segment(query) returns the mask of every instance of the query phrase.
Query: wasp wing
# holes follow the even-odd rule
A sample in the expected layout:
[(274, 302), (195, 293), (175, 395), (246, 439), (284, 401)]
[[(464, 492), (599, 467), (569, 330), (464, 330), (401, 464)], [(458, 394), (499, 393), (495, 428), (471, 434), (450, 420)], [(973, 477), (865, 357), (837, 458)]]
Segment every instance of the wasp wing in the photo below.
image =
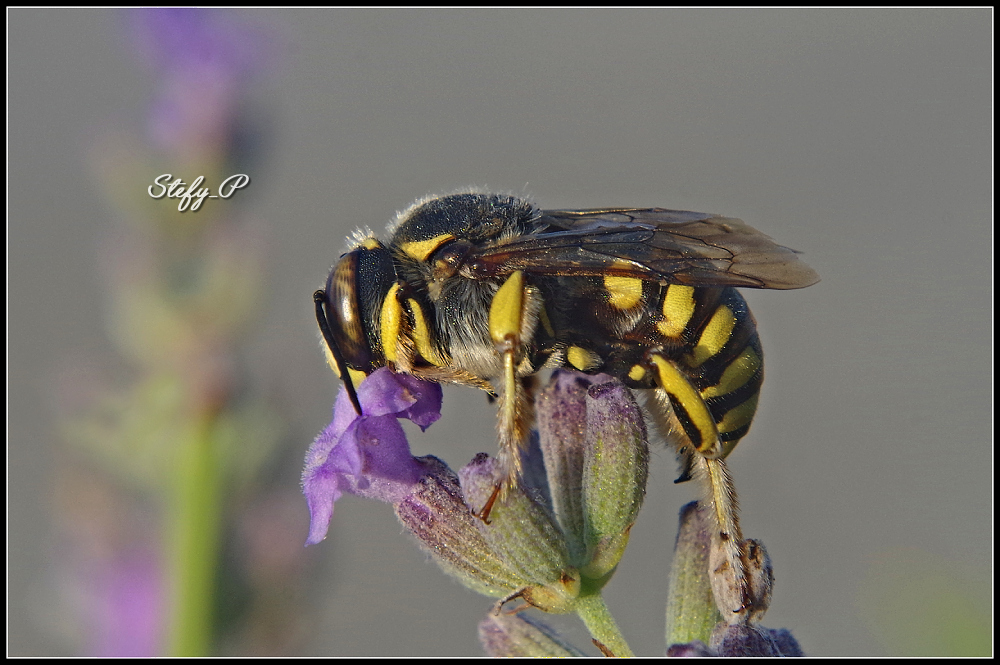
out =
[(730, 286), (776, 289), (803, 288), (819, 281), (818, 275), (798, 258), (798, 252), (783, 246), (738, 219), (687, 211), (621, 208), (615, 209), (541, 211), (533, 232), (496, 245), (478, 248), (465, 264), (476, 277), (503, 276), (518, 270), (536, 274), (586, 275), (617, 275), (696, 286)]

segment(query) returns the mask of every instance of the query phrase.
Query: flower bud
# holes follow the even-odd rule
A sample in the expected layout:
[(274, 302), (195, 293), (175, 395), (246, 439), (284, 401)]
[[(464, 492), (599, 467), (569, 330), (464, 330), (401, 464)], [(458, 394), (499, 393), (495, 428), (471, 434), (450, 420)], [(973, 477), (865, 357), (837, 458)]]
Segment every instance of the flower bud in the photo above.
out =
[(427, 470), (412, 493), (394, 507), (400, 521), (417, 539), (420, 544), (445, 571), (457, 578), (467, 587), (491, 597), (507, 597), (524, 586), (522, 577), (494, 553), (477, 526), (478, 518), (471, 514), (462, 496), (458, 478), (443, 462), (432, 456), (419, 458)]
[(540, 439), (554, 513), (565, 534), (572, 561), (579, 566), (584, 577), (602, 584), (610, 577), (622, 555), (643, 499), (648, 469), (648, 450), (644, 420), (631, 392), (619, 382), (606, 375), (591, 376), (567, 371), (558, 371), (538, 399), (538, 418)]
[(479, 623), (479, 639), (488, 656), (493, 657), (585, 657), (584, 653), (564, 641), (548, 626), (539, 620), (520, 614), (503, 613), (491, 615)]
[(631, 528), (637, 518), (643, 501), (648, 473), (648, 449), (645, 425), (641, 412), (631, 392), (619, 381), (591, 386), (587, 395), (587, 437), (583, 482), (585, 538), (589, 560), (581, 572), (588, 578), (599, 579), (613, 572), (625, 550)]
[(666, 640), (668, 645), (683, 645), (698, 641), (703, 646), (707, 643), (713, 627), (723, 620), (715, 602), (709, 575), (709, 554), (711, 547), (712, 520), (695, 500), (687, 504), (680, 510), (680, 524), (670, 571), (666, 615)]
[(769, 629), (753, 624), (732, 624), (720, 623), (713, 632), (709, 646), (718, 657), (800, 657), (804, 655), (798, 643), (787, 629)]
[[(554, 521), (547, 507), (532, 489), (522, 485), (511, 490), (495, 504), (489, 525), (477, 520), (478, 531), (498, 558), (517, 573), (524, 582), (522, 589), (517, 595), (533, 606), (548, 612), (562, 613), (573, 611), (573, 601), (579, 593), (580, 574), (570, 563), (564, 535)], [(469, 505), (484, 505), (502, 479), (497, 461), (482, 453), (458, 473), (466, 501)]]
[(770, 561), (761, 543), (752, 539), (741, 541), (741, 559), (749, 583), (748, 594), (752, 603), (736, 612), (730, 608), (742, 606), (743, 601), (723, 543), (712, 538), (713, 524), (709, 511), (697, 502), (691, 502), (682, 508), (680, 528), (671, 571), (667, 610), (667, 656), (750, 657), (803, 656), (802, 650), (790, 632), (784, 629), (766, 629), (757, 623), (768, 607), (773, 583), (773, 574)]

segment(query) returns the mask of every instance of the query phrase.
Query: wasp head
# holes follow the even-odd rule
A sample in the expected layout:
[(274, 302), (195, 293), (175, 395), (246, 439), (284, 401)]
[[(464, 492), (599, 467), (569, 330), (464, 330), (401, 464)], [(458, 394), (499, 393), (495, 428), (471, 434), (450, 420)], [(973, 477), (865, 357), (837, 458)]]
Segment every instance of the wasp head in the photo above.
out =
[(344, 382), (357, 412), (361, 411), (353, 386), (376, 369), (387, 364), (378, 333), (378, 314), (382, 301), (397, 279), (390, 252), (374, 238), (368, 238), (358, 247), (342, 256), (330, 272), (325, 289), (314, 293), (317, 321), (327, 347), (329, 364)]

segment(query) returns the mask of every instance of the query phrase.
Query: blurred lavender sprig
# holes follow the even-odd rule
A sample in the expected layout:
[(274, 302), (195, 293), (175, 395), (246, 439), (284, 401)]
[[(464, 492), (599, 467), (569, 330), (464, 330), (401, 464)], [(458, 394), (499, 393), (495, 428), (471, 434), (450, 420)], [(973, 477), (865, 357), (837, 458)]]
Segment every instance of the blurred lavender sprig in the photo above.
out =
[(129, 14), (130, 34), (135, 49), (158, 81), (158, 91), (148, 119), (147, 131), (150, 142), (177, 161), (178, 165), (200, 165), (204, 167), (233, 158), (248, 96), (252, 87), (273, 65), (277, 57), (277, 45), (271, 30), (236, 20), (227, 12), (191, 8), (139, 9)]
[[(121, 532), (116, 540), (90, 549), (88, 570), (105, 569), (88, 578), (94, 607), (83, 610), (102, 615), (83, 651), (90, 655), (209, 655), (216, 639), (216, 576), (224, 526), (223, 515), (233, 495), (252, 478), (273, 448), (280, 425), (271, 408), (244, 383), (240, 347), (262, 303), (265, 243), (258, 227), (240, 207), (236, 199), (212, 199), (196, 212), (179, 210), (175, 199), (151, 199), (147, 189), (161, 173), (175, 174), (189, 184), (200, 175), (214, 188), (230, 173), (247, 170), (248, 118), (256, 112), (255, 89), (274, 63), (277, 46), (269, 30), (240, 21), (230, 12), (198, 9), (140, 9), (125, 14), (129, 37), (154, 79), (154, 97), (143, 138), (122, 130), (103, 136), (91, 154), (98, 181), (115, 204), (122, 223), (106, 240), (100, 265), (108, 284), (109, 333), (130, 377), (113, 387), (93, 383), (72, 387), (87, 403), (64, 421), (63, 432), (94, 477), (122, 485), (132, 501), (117, 509), (126, 514), (141, 508), (146, 516), (142, 534)], [(148, 579), (123, 563), (122, 555), (140, 535), (144, 542), (164, 548), (144, 569)], [(143, 631), (127, 629), (128, 621), (142, 619)], [(89, 528), (86, 523), (76, 523), (77, 533)], [(88, 538), (100, 542), (100, 529)]]

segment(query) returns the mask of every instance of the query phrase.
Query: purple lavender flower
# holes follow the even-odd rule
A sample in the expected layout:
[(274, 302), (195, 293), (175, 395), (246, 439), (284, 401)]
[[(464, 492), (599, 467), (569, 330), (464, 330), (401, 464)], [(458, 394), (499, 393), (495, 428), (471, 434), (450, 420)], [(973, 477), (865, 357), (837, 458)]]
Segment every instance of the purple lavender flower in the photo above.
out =
[[(93, 153), (95, 166), (113, 201), (126, 203), (120, 212), (131, 226), (109, 234), (103, 265), (109, 278), (111, 337), (124, 359), (134, 365), (121, 390), (92, 388), (94, 400), (65, 427), (68, 439), (88, 456), (84, 465), (76, 454), (66, 457), (73, 466), (94, 467), (93, 483), (107, 489), (117, 482), (129, 487), (129, 500), (114, 495), (108, 502), (117, 520), (104, 513), (71, 525), (72, 549), (87, 549), (86, 538), (99, 542), (103, 566), (86, 566), (87, 593), (79, 607), (94, 654), (106, 656), (208, 655), (216, 638), (216, 589), (228, 488), (251, 477), (267, 446), (274, 444), (277, 420), (263, 401), (239, 381), (236, 346), (261, 299), (244, 297), (263, 276), (259, 231), (225, 201), (216, 201), (213, 212), (177, 220), (181, 207), (157, 200), (136, 198), (150, 180), (166, 172), (189, 183), (200, 177), (213, 187), (231, 173), (251, 173), (247, 161), (261, 137), (249, 121), (261, 114), (260, 71), (276, 62), (272, 29), (250, 24), (230, 12), (195, 9), (139, 9), (123, 16), (141, 59), (148, 63), (156, 99), (147, 117), (149, 141), (139, 141), (123, 130), (102, 138)], [(135, 553), (151, 530), (168, 531), (159, 539), (166, 551), (153, 562)], [(107, 522), (127, 524), (133, 517), (142, 522), (141, 537), (125, 527), (108, 534)], [(232, 446), (231, 441), (249, 439), (247, 446)]]
[(440, 385), (422, 381), (410, 375), (394, 373), (387, 368), (380, 368), (358, 386), (358, 397), (364, 413), (359, 416), (355, 411), (345, 391), (341, 390), (334, 407), (333, 420), (315, 440), (307, 453), (302, 479), (303, 489), (311, 514), (311, 524), (307, 544), (314, 544), (325, 538), (335, 501), (345, 492), (397, 504), (409, 494), (425, 472), (425, 465), (411, 455), (405, 434), (397, 418), (408, 418), (424, 430), (440, 417), (442, 394)]
[[(646, 433), (633, 398), (623, 386), (607, 377), (594, 378), (572, 373), (559, 373), (540, 401), (540, 413), (550, 419), (567, 410), (576, 415), (571, 441), (550, 440), (544, 447), (560, 459), (562, 443), (580, 449), (586, 432), (595, 455), (579, 455), (567, 489), (562, 472), (545, 479), (541, 451), (525, 465), (537, 464), (545, 489), (521, 485), (498, 502), (489, 526), (474, 518), (469, 506), (482, 506), (497, 484), (495, 461), (482, 453), (460, 471), (461, 481), (438, 459), (412, 457), (398, 418), (405, 416), (424, 428), (439, 417), (441, 394), (439, 386), (382, 368), (366, 378), (357, 391), (364, 415), (358, 416), (344, 391), (339, 395), (331, 424), (317, 437), (307, 454), (302, 483), (312, 517), (308, 545), (324, 539), (335, 501), (345, 492), (393, 503), (400, 520), (443, 567), (473, 589), (497, 598), (522, 598), (529, 604), (549, 612), (574, 612), (581, 581), (578, 564), (594, 570), (591, 585), (595, 591), (607, 582), (623, 551), (645, 487)], [(580, 534), (579, 561), (570, 561), (566, 538), (545, 496), (582, 491), (585, 497), (567, 502), (587, 514), (573, 517), (572, 522), (589, 525), (586, 534)], [(604, 479), (581, 488), (580, 478)]]

